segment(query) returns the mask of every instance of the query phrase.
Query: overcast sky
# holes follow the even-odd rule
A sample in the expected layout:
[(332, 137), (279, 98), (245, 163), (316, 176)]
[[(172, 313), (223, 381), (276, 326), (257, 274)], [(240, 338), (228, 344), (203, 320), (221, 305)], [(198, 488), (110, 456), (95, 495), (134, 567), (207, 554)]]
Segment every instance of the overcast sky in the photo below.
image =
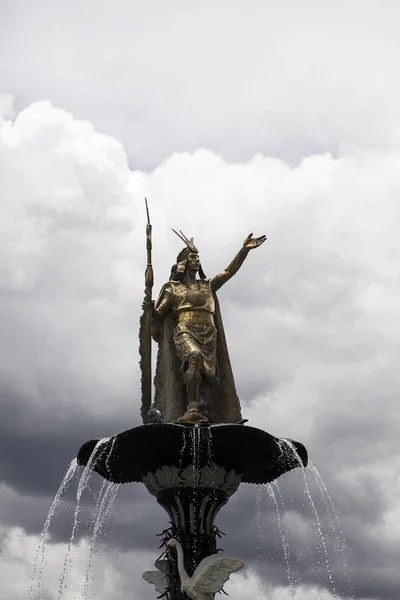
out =
[[(399, 270), (400, 190), (400, 6), (396, 0), (212, 1), (117, 0), (100, 3), (93, 0), (0, 0), (0, 353), (0, 600), (26, 600), (41, 527), (68, 465), (84, 440), (115, 434), (139, 423), (138, 322), (144, 284), (145, 250), (143, 197), (149, 198), (153, 223), (155, 291), (166, 281), (181, 244), (170, 228), (181, 229), (196, 241), (207, 277), (227, 266), (250, 231), (268, 236), (266, 244), (251, 253), (240, 271), (219, 293), (243, 417), (274, 435), (304, 442), (332, 497), (339, 526), (311, 471), (306, 476), (325, 536), (325, 553), (300, 471), (279, 479), (280, 516), (267, 490), (243, 485), (216, 520), (226, 534), (221, 544), (228, 554), (243, 558), (247, 566), (226, 585), (232, 600), (301, 598), (311, 599), (399, 600), (400, 588), (399, 354), (400, 334)], [(95, 475), (83, 499), (82, 518), (61, 598), (58, 591), (71, 531), (78, 472), (52, 524), (42, 572), (42, 600), (84, 600), (85, 578), (90, 579), (88, 600), (155, 599), (155, 591), (140, 578), (158, 556), (158, 533), (168, 525), (168, 517), (140, 484), (121, 489), (87, 575), (88, 547), (99, 480)], [(337, 549), (346, 538), (346, 551)]]

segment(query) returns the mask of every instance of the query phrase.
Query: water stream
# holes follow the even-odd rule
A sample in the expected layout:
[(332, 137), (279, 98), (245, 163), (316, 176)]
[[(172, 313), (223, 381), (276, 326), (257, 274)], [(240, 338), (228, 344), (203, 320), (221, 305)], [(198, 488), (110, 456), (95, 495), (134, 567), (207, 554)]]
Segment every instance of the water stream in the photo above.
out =
[(332, 499), (328, 491), (316, 466), (309, 460), (308, 468), (317, 483), (319, 490), (325, 506), (329, 523), (337, 543), (337, 550), (340, 552), (344, 550), (346, 545), (339, 521), (334, 506)]
[(95, 509), (96, 518), (90, 542), (88, 562), (85, 577), (83, 592), (83, 600), (87, 600), (90, 581), (90, 574), (92, 566), (94, 553), (96, 548), (96, 543), (102, 527), (106, 520), (110, 515), (112, 507), (115, 501), (120, 485), (108, 481), (104, 481), (98, 496)]
[(287, 575), (289, 584), (290, 596), (293, 598), (295, 594), (295, 591), (293, 587), (293, 576), (292, 571), (290, 566), (289, 551), (289, 546), (286, 535), (283, 530), (281, 518), (280, 513), (280, 508), (273, 488), (271, 484), (266, 484), (266, 489), (270, 498), (272, 501), (276, 511), (277, 517), (278, 528), (282, 544), (283, 549)]
[(200, 427), (195, 426), (190, 429), (191, 439), (191, 453), (192, 463), (193, 485), (194, 490), (198, 486), (199, 472), (199, 465), (200, 445), (201, 437), (200, 439), (201, 432)]
[(179, 468), (179, 472), (181, 472), (183, 467), (183, 461), (186, 448), (187, 444), (186, 429), (184, 426), (182, 429), (182, 439), (183, 441), (182, 446), (180, 452)]
[(257, 557), (261, 559), (263, 566), (267, 566), (264, 563), (264, 557), (268, 542), (268, 538), (267, 525), (263, 516), (263, 509), (264, 489), (264, 484), (260, 484), (255, 486), (255, 513), (254, 518), (258, 534), (258, 538), (255, 545), (255, 549), (257, 553)]
[(198, 550), (197, 529), (195, 525), (198, 517), (198, 488), (200, 473), (199, 465), (201, 437), (201, 429), (195, 425), (191, 430), (191, 451), (192, 463), (193, 485), (193, 502), (190, 504), (193, 508), (193, 520), (192, 524), (193, 542), (193, 557), (196, 557)]
[(31, 578), (31, 585), (28, 592), (30, 597), (34, 598), (35, 589), (34, 588), (36, 582), (36, 589), (37, 597), (40, 596), (42, 576), (43, 576), (43, 568), (45, 561), (45, 552), (46, 538), (52, 521), (57, 512), (62, 499), (63, 494), (66, 492), (78, 468), (77, 459), (72, 460), (62, 481), (51, 505), (44, 524), (43, 529), (40, 535), (37, 549), (33, 566), (33, 570)]
[(294, 444), (288, 440), (283, 439), (278, 442), (282, 450), (291, 457), (295, 457), (302, 470), (305, 490), (306, 495), (315, 518), (316, 527), (322, 548), (325, 565), (334, 598), (336, 598), (337, 594), (332, 574), (326, 540), (322, 528), (322, 523), (310, 491), (306, 475), (306, 470)]
[(115, 436), (113, 436), (111, 445), (110, 450), (106, 458), (105, 465), (108, 473), (111, 479), (110, 461), (114, 451), (115, 445), (117, 441), (117, 437)]
[(315, 464), (309, 461), (308, 468), (309, 471), (313, 476), (317, 484), (325, 506), (327, 518), (336, 541), (336, 552), (340, 555), (343, 568), (343, 573), (349, 586), (349, 598), (353, 598), (353, 591), (348, 571), (348, 567), (346, 557), (346, 541), (334, 505), (333, 501), (321, 476)]
[(63, 592), (66, 587), (65, 581), (71, 561), (70, 556), (76, 533), (79, 521), (78, 519), (82, 495), (88, 483), (90, 477), (92, 473), (92, 469), (96, 461), (104, 451), (104, 446), (109, 440), (109, 438), (104, 438), (98, 441), (84, 469), (78, 484), (76, 501), (76, 505), (72, 530), (64, 561), (63, 569), (60, 581), (57, 600), (61, 599)]
[[(257, 558), (264, 559), (266, 546), (267, 546), (267, 534), (265, 521), (262, 517), (262, 499), (263, 485), (261, 484), (255, 486), (255, 511), (254, 518), (258, 534), (258, 538), (255, 544), (255, 549)], [(260, 578), (256, 580), (257, 596), (262, 598), (264, 594), (263, 586), (262, 586)], [(267, 562), (261, 559), (261, 565), (265, 568)]]
[(206, 427), (205, 430), (207, 434), (207, 462), (208, 466), (213, 464), (213, 442), (212, 431), (210, 427)]

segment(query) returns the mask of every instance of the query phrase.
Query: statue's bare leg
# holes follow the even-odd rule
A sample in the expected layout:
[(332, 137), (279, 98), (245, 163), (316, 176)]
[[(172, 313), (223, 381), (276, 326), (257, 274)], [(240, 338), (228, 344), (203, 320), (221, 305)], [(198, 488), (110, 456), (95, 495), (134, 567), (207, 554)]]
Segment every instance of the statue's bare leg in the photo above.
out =
[(183, 416), (178, 419), (178, 423), (193, 423), (208, 422), (208, 418), (204, 415), (200, 414), (198, 409), (199, 395), (199, 388), (202, 378), (200, 373), (202, 362), (202, 357), (200, 353), (194, 353), (189, 357), (187, 369), (184, 375), (184, 381), (186, 385), (187, 397), (188, 402), (186, 412)]
[(197, 409), (198, 386), (197, 382), (196, 381), (186, 385), (187, 396), (188, 398), (187, 410), (192, 410)]
[(200, 369), (201, 361), (201, 354), (192, 354), (189, 359), (188, 364), (187, 370), (185, 374), (185, 378), (188, 402), (187, 406), (187, 410), (192, 410), (197, 409), (198, 397), (198, 391), (199, 385), (201, 381)]

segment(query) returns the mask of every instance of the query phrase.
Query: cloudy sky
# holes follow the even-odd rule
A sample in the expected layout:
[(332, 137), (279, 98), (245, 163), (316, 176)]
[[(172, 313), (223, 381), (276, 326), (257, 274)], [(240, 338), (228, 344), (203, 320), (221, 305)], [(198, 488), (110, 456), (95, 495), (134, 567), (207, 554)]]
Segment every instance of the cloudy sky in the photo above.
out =
[[(0, 600), (26, 600), (40, 535), (49, 507), (69, 464), (84, 440), (113, 434), (139, 424), (138, 322), (144, 283), (144, 195), (150, 200), (154, 237), (155, 289), (164, 283), (181, 244), (171, 232), (172, 226), (195, 238), (206, 274), (211, 277), (228, 265), (249, 232), (268, 235), (268, 242), (249, 256), (240, 273), (219, 293), (243, 416), (274, 435), (303, 441), (332, 498), (335, 515), (310, 469), (306, 479), (319, 516), (325, 547), (318, 530), (301, 471), (283, 476), (274, 490), (280, 513), (268, 490), (243, 485), (216, 521), (227, 534), (222, 544), (228, 554), (244, 558), (247, 567), (226, 586), (233, 600), (301, 598), (305, 600), (398, 600), (400, 593), (400, 471), (399, 436), (400, 252), (400, 150), (399, 5), (395, 0), (297, 1), (184, 1), (0, 0), (0, 317), (1, 321), (0, 402)], [(120, 490), (87, 571), (94, 505), (101, 483), (95, 475), (83, 497), (81, 524), (66, 560), (80, 471), (74, 478), (51, 525), (44, 558), (38, 553), (42, 600), (155, 598), (155, 593), (140, 577), (158, 555), (158, 534), (167, 524), (167, 516), (140, 484)]]

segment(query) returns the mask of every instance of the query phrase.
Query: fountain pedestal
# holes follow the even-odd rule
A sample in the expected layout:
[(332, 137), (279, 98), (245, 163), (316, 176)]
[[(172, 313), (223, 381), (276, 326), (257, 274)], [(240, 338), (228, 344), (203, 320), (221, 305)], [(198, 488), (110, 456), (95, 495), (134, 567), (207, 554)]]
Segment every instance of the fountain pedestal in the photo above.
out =
[[(143, 478), (143, 482), (149, 492), (156, 497), (158, 503), (167, 511), (171, 524), (170, 535), (178, 540), (183, 547), (185, 560), (185, 567), (189, 575), (193, 574), (197, 566), (203, 558), (217, 552), (216, 540), (218, 531), (214, 524), (217, 513), (239, 486), (241, 477), (233, 471), (229, 472), (213, 463), (199, 468), (191, 465), (181, 469), (167, 466), (161, 468), (155, 473), (149, 473)], [(171, 570), (175, 570), (176, 565), (173, 557), (166, 550), (166, 555), (171, 564)]]
[(180, 600), (187, 597), (181, 591), (176, 555), (168, 550), (166, 544), (171, 537), (179, 541), (183, 549), (185, 568), (188, 574), (192, 576), (198, 565), (206, 557), (217, 553), (217, 538), (220, 534), (214, 524), (216, 515), (232, 494), (239, 488), (240, 478), (234, 471), (228, 472), (214, 464), (198, 469), (194, 468), (190, 465), (183, 469), (179, 469), (175, 467), (163, 467), (154, 474), (150, 473), (143, 478), (143, 482), (149, 492), (157, 498), (157, 502), (165, 509), (169, 517), (171, 525), (164, 538), (165, 550), (165, 557), (168, 562), (168, 578), (170, 597), (175, 600)]

